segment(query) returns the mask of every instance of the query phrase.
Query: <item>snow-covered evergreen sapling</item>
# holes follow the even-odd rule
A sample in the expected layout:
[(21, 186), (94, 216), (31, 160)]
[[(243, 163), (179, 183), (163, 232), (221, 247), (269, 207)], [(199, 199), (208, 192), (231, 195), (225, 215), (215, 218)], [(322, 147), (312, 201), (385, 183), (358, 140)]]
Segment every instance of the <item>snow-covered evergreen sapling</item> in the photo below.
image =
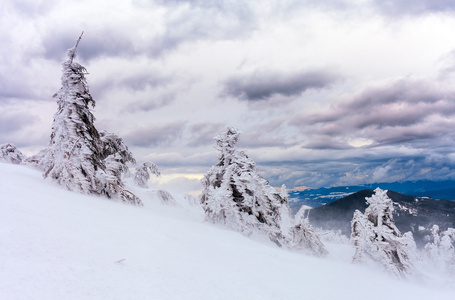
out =
[(220, 152), (219, 162), (210, 169), (202, 180), (204, 187), (201, 197), (201, 202), (207, 221), (222, 224), (232, 229), (248, 235), (255, 231), (266, 233), (274, 243), (281, 244), (282, 237), (280, 226), (281, 221), (280, 208), (285, 201), (272, 186), (258, 174), (255, 164), (244, 152), (235, 150), (235, 145), (240, 134), (237, 129), (230, 127), (226, 132), (215, 137), (216, 147)]
[(307, 209), (303, 206), (299, 211), (294, 218), (294, 225), (290, 229), (288, 235), (287, 245), (290, 249), (301, 250), (310, 254), (318, 256), (324, 256), (328, 254), (328, 252), (313, 228), (309, 222), (308, 217)]
[(402, 276), (412, 271), (413, 265), (412, 260), (413, 254), (416, 250), (416, 246), (414, 241), (410, 232), (402, 235), (394, 223), (393, 214), (394, 209), (392, 200), (387, 195), (387, 191), (377, 188), (372, 197), (366, 197), (368, 206), (363, 214), (358, 210), (355, 211), (351, 225), (352, 230), (351, 237), (354, 243), (356, 250), (355, 254), (353, 258), (353, 262), (363, 262), (366, 260), (371, 260), (376, 262), (383, 266), (385, 270), (398, 276)]
[(68, 50), (68, 60), (63, 63), (63, 73), (61, 78), (62, 88), (53, 96), (57, 99), (58, 109), (54, 116), (50, 143), (48, 147), (24, 162), (38, 166), (44, 173), (44, 177), (50, 177), (70, 190), (86, 193), (103, 194), (112, 198), (117, 198), (133, 204), (141, 204), (140, 200), (131, 193), (123, 190), (124, 186), (120, 175), (128, 169), (126, 162), (136, 163), (123, 141), (114, 134), (103, 131), (99, 133), (94, 124), (95, 118), (90, 110), (89, 106), (95, 107), (95, 102), (90, 93), (85, 77), (87, 73), (85, 68), (74, 61), (77, 51), (77, 47), (81, 39), (81, 35), (73, 48)]
[(0, 144), (0, 162), (5, 162), (13, 164), (19, 164), (26, 158), (24, 154), (22, 154), (22, 152), (17, 149), (15, 145), (8, 143), (4, 144)]
[(148, 184), (147, 183), (150, 178), (150, 174), (154, 174), (156, 176), (160, 176), (160, 172), (157, 165), (153, 163), (149, 162), (144, 162), (143, 164), (137, 167), (136, 168), (136, 172), (134, 178), (134, 182), (139, 186), (143, 188), (148, 188)]
[(280, 208), (281, 223), (280, 226), (283, 233), (284, 234), (289, 233), (290, 229), (294, 226), (294, 221), (289, 205), (289, 196), (287, 188), (285, 184), (282, 184), (282, 186), (280, 192), (280, 196), (283, 200), (283, 202)]
[(455, 274), (455, 249), (454, 245), (455, 241), (455, 228), (449, 228), (441, 233), (438, 225), (433, 225), (432, 230), (433, 242), (425, 245), (425, 251), (427, 256), (436, 269), (440, 270), (444, 270), (451, 274)]
[(157, 189), (156, 194), (161, 203), (167, 205), (178, 206), (178, 204), (176, 200), (174, 198), (168, 191), (162, 190), (158, 190)]

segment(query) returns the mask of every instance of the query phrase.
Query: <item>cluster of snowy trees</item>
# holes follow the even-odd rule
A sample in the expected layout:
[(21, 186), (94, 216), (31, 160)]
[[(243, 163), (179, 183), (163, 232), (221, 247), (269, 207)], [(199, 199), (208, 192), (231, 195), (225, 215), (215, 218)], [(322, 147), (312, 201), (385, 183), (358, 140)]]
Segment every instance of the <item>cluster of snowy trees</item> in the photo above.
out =
[(432, 231), (433, 241), (425, 245), (425, 250), (427, 257), (434, 266), (439, 270), (443, 270), (450, 274), (455, 274), (455, 249), (454, 245), (455, 241), (455, 228), (449, 228), (445, 231), (441, 232), (440, 233), (439, 226), (433, 224)]
[(302, 249), (317, 255), (325, 255), (327, 251), (306, 218), (299, 218), (295, 221), (291, 215), (288, 202), (288, 198), (285, 186), (283, 186), (281, 194), (259, 175), (254, 162), (242, 151), (238, 151), (235, 147), (240, 133), (237, 129), (230, 127), (226, 132), (215, 137), (216, 147), (220, 152), (218, 163), (210, 169), (202, 180), (204, 187), (201, 198), (201, 203), (205, 212), (206, 220), (213, 223), (220, 224), (247, 235), (255, 233), (261, 233), (266, 235), (277, 245), (293, 249)]
[[(394, 207), (394, 202), (387, 196), (387, 191), (377, 188), (372, 197), (366, 197), (368, 206), (363, 214), (356, 209), (351, 224), (351, 239), (356, 250), (353, 260), (356, 263), (365, 263), (372, 262), (378, 264), (386, 271), (399, 277), (402, 277), (416, 272), (416, 264), (421, 264), (425, 261), (430, 263), (433, 267), (439, 270), (443, 270), (449, 273), (455, 273), (455, 229), (449, 228), (440, 234), (438, 225), (434, 225), (432, 229), (433, 241), (429, 243), (425, 246), (423, 255), (418, 251), (411, 232), (401, 233), (395, 225), (393, 217)], [(408, 213), (416, 213), (411, 211)]]
[[(95, 118), (90, 110), (90, 106), (95, 107), (95, 102), (90, 93), (85, 76), (87, 73), (85, 68), (74, 61), (77, 51), (77, 47), (81, 39), (81, 35), (73, 48), (69, 49), (67, 53), (68, 58), (63, 64), (63, 73), (61, 79), (61, 88), (54, 96), (57, 102), (58, 108), (53, 121), (49, 145), (37, 154), (27, 158), (11, 144), (1, 145), (2, 159), (15, 163), (21, 163), (34, 166), (42, 170), (45, 178), (51, 178), (71, 191), (77, 191), (82, 193), (104, 195), (111, 198), (135, 205), (142, 205), (142, 201), (136, 196), (125, 188), (122, 176), (130, 174), (128, 165), (135, 165), (136, 161), (123, 140), (113, 133), (105, 131), (98, 131), (94, 124)], [(137, 168), (134, 180), (139, 186), (146, 187), (146, 182), (150, 177), (150, 173), (159, 175), (159, 170), (155, 164), (147, 162)]]
[(416, 245), (410, 232), (402, 235), (394, 223), (393, 214), (394, 209), (392, 200), (387, 195), (387, 190), (383, 190), (376, 188), (374, 196), (366, 198), (368, 206), (364, 214), (357, 210), (354, 213), (353, 219), (351, 223), (352, 229), (351, 237), (354, 243), (356, 250), (353, 260), (355, 262), (363, 262), (368, 259), (378, 262), (385, 270), (398, 276), (411, 272), (412, 268), (412, 256), (416, 249)]

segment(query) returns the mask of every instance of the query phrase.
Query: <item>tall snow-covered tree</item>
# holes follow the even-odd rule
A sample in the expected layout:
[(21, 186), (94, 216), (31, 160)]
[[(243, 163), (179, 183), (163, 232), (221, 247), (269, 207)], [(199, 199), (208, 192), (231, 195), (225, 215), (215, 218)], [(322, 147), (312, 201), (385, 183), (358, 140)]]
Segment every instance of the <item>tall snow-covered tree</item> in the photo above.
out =
[(62, 86), (54, 96), (57, 101), (58, 109), (54, 116), (50, 144), (42, 162), (46, 169), (44, 175), (53, 179), (70, 190), (79, 191), (85, 193), (101, 192), (99, 176), (104, 172), (105, 166), (102, 160), (100, 135), (94, 125), (95, 119), (88, 105), (95, 106), (95, 102), (90, 94), (85, 76), (87, 73), (85, 68), (74, 61), (81, 36), (74, 47), (68, 50), (68, 58), (63, 64), (63, 72), (61, 80)]
[(274, 188), (269, 185), (267, 181), (258, 174), (255, 164), (244, 152), (234, 149), (240, 133), (237, 129), (230, 127), (227, 132), (215, 137), (216, 147), (220, 152), (219, 162), (210, 169), (202, 180), (204, 187), (201, 199), (201, 203), (208, 221), (223, 224), (228, 227), (248, 235), (255, 231), (265, 232), (274, 243), (281, 244), (282, 239), (280, 227), (281, 218), (280, 213), (280, 208), (285, 201)]
[(86, 193), (103, 194), (112, 198), (119, 198), (123, 201), (135, 204), (141, 204), (140, 200), (131, 193), (125, 190), (120, 175), (128, 170), (127, 163), (135, 163), (133, 156), (121, 139), (114, 134), (103, 131), (99, 133), (94, 124), (95, 118), (90, 110), (90, 106), (95, 107), (95, 102), (90, 93), (85, 76), (87, 72), (85, 68), (74, 61), (77, 51), (77, 47), (81, 39), (81, 35), (73, 48), (68, 50), (67, 59), (63, 64), (63, 73), (61, 79), (62, 88), (53, 96), (57, 100), (58, 109), (54, 116), (49, 146), (31, 158), (27, 159), (25, 163), (35, 165), (42, 169), (45, 177), (50, 177), (70, 190)]
[(8, 143), (4, 144), (0, 144), (0, 161), (9, 163), (14, 164), (19, 164), (26, 158), (24, 154), (22, 154), (22, 152), (17, 149), (15, 145)]
[(355, 211), (351, 225), (352, 229), (351, 238), (354, 242), (356, 251), (352, 262), (363, 262), (366, 260), (371, 260), (376, 262), (383, 266), (385, 270), (395, 275), (400, 276), (411, 272), (413, 266), (412, 261), (412, 257), (416, 247), (411, 233), (407, 233), (403, 236), (394, 224), (393, 213), (394, 209), (392, 200), (387, 195), (387, 191), (377, 188), (371, 197), (366, 197), (368, 206), (363, 214), (358, 210)]

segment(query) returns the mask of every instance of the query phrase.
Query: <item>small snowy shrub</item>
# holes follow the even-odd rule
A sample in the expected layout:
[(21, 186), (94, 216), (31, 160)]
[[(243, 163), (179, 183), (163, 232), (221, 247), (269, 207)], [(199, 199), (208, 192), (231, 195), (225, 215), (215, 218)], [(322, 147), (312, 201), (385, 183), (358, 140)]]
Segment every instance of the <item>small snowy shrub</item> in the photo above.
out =
[(161, 203), (168, 205), (172, 205), (176, 206), (178, 205), (176, 201), (172, 195), (168, 192), (164, 190), (158, 190), (157, 193), (157, 197), (160, 199)]
[(434, 225), (431, 230), (433, 238), (433, 242), (429, 243), (425, 245), (425, 252), (428, 258), (435, 268), (439, 270), (443, 270), (451, 274), (455, 274), (455, 249), (454, 245), (455, 241), (455, 228), (449, 228), (445, 231), (441, 233), (439, 231), (439, 227), (436, 225)]
[(200, 202), (198, 198), (190, 194), (185, 194), (184, 197), (185, 201), (191, 205), (192, 206), (199, 206), (200, 204)]
[(20, 164), (26, 157), (17, 149), (15, 145), (8, 143), (4, 144), (0, 144), (0, 161), (9, 163), (14, 164)]
[(311, 254), (318, 256), (324, 256), (328, 254), (328, 252), (313, 228), (310, 224), (308, 218), (303, 215), (305, 214), (301, 213), (296, 215), (295, 221), (296, 225), (291, 228), (291, 239), (289, 245), (291, 249), (302, 250)]
[(150, 178), (150, 174), (153, 174), (157, 176), (160, 176), (160, 172), (156, 164), (150, 162), (146, 162), (136, 168), (136, 172), (134, 178), (134, 182), (139, 186), (143, 188), (148, 188), (148, 184), (147, 183)]

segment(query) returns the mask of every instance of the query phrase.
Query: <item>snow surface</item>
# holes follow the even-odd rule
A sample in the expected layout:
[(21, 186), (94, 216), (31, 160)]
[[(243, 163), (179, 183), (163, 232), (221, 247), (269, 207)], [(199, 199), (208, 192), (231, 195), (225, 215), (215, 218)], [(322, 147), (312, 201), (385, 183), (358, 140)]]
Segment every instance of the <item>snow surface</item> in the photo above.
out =
[(265, 240), (249, 238), (237, 233), (204, 222), (202, 209), (185, 203), (182, 196), (174, 195), (180, 206), (166, 206), (159, 201), (155, 191), (130, 187), (144, 202), (144, 207), (133, 207), (101, 197), (84, 195), (68, 191), (48, 180), (43, 180), (40, 172), (27, 167), (0, 163), (0, 299), (232, 299), (455, 299), (455, 282), (452, 277), (432, 277), (426, 274), (403, 280), (399, 280), (377, 269), (350, 264), (354, 250), (352, 246), (344, 244), (326, 244), (330, 254), (322, 259), (282, 249)]

